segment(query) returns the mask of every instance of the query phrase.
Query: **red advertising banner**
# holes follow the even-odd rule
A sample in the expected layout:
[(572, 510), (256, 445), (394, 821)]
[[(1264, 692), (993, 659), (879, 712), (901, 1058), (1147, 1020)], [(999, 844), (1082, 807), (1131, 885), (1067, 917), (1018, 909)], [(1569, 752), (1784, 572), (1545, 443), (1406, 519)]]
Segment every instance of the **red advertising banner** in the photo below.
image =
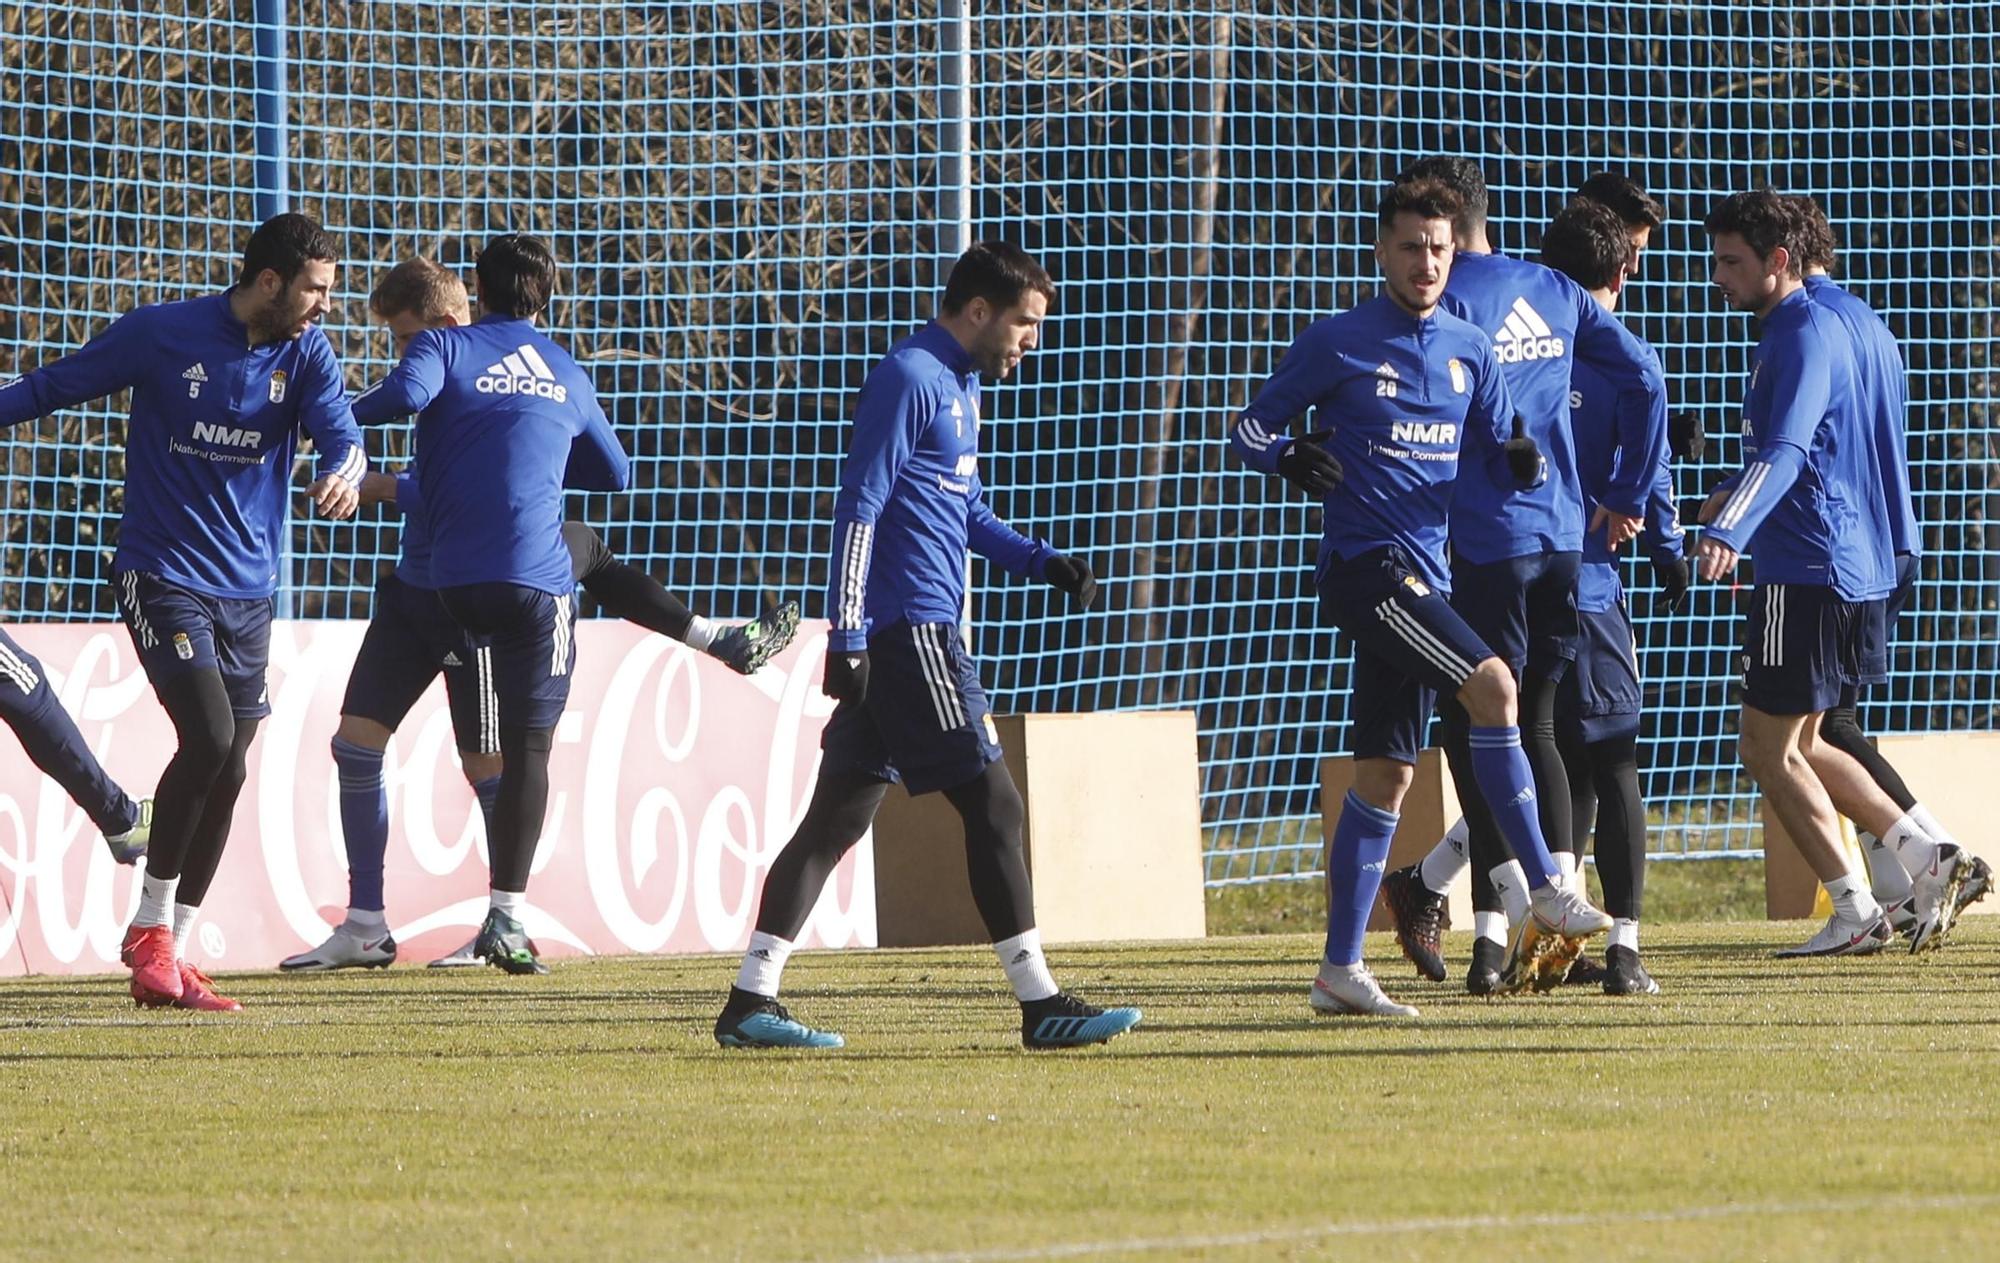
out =
[[(617, 621), (580, 623), (575, 678), (552, 758), (549, 808), (522, 921), (545, 955), (729, 951), (747, 942), (764, 873), (804, 813), (819, 760), (818, 736), (833, 705), (818, 689), (826, 642), (825, 624), (804, 624), (796, 644), (750, 679), (685, 646)], [(320, 941), (342, 916), (348, 892), (331, 742), (363, 622), (278, 622), (268, 680), (273, 713), (256, 740), (229, 847), (186, 949), (206, 969), (261, 969)], [(138, 902), (138, 870), (115, 865), (88, 818), (0, 730), (0, 975), (113, 971), (123, 930)], [(461, 772), (440, 682), (417, 705), (396, 735), (384, 764), (391, 815), (386, 909), (405, 961), (427, 961), (469, 939), (487, 907), (485, 837), (476, 800)], [(176, 743), (121, 625), (14, 625), (8, 632), (42, 661), (53, 687), (106, 767), (135, 798), (150, 794)], [(836, 872), (801, 938), (814, 946), (873, 945), (876, 933), (871, 839), (863, 842)]]

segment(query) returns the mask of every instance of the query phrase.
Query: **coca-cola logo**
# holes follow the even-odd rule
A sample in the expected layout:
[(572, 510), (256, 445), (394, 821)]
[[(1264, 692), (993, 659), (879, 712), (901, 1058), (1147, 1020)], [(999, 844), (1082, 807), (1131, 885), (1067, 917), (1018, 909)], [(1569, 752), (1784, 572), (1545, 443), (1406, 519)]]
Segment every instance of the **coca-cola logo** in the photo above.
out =
[[(523, 920), (546, 954), (734, 950), (747, 940), (764, 874), (804, 813), (818, 763), (818, 735), (832, 707), (817, 688), (826, 643), (823, 623), (801, 628), (800, 643), (748, 680), (684, 646), (621, 623), (580, 624), (577, 669), (552, 760), (550, 802)], [(363, 623), (281, 622), (274, 627), (269, 685), (273, 713), (259, 734), (225, 861), (207, 898), (190, 956), (222, 968), (262, 968), (321, 939), (346, 903), (345, 859), (330, 742)], [(111, 969), (137, 896), (133, 870), (116, 867), (84, 814), (23, 758), (0, 767), (0, 973)], [(444, 953), (466, 939), (486, 910), (487, 873), (483, 821), (459, 763), (441, 686), (434, 686), (400, 726), (383, 764), (392, 826), (387, 861), (388, 918), (409, 960)], [(174, 740), (121, 628), (94, 625), (16, 628), (17, 637), (38, 656), (99, 756), (135, 797), (151, 791)], [(872, 850), (863, 844), (842, 865), (814, 910), (801, 941), (835, 946), (874, 941)]]

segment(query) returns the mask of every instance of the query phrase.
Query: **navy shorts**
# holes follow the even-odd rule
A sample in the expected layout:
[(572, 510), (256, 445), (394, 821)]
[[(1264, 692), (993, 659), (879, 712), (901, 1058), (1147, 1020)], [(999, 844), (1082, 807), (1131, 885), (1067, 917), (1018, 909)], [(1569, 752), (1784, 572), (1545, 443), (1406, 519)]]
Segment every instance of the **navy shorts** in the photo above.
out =
[(824, 771), (855, 771), (904, 784), (910, 794), (927, 793), (970, 782), (1003, 755), (974, 663), (964, 647), (956, 625), (947, 623), (912, 624), (899, 621), (872, 634), (868, 642), (869, 674), (867, 691), (862, 703), (842, 702), (821, 735)]
[(1454, 563), (1452, 570), (1452, 605), (1473, 632), (1511, 668), (1517, 680), (1524, 679), (1531, 660), (1538, 670), (1553, 676), (1577, 656), (1580, 631), (1575, 597), (1581, 558), (1580, 552), (1535, 554), (1484, 564)]
[(340, 713), (372, 720), (394, 731), (442, 670), (457, 747), (463, 753), (494, 754), (499, 752), (497, 699), (490, 647), (478, 646), (452, 618), (436, 591), (410, 586), (392, 571), (377, 580), (373, 615), (353, 665)]
[(1623, 599), (1608, 611), (1578, 611), (1580, 633), (1576, 658), (1558, 685), (1556, 718), (1559, 728), (1579, 735), (1584, 744), (1639, 735), (1641, 695), (1633, 630)]
[(1753, 589), (1744, 650), (1744, 704), (1767, 714), (1786, 716), (1821, 713), (1840, 704), (1844, 695), (1887, 679), (1885, 647), (1869, 632), (1870, 622), (1884, 622), (1884, 601), (1849, 602), (1825, 585), (1759, 584)]
[(236, 719), (260, 719), (271, 714), (265, 679), (274, 609), (272, 598), (226, 598), (201, 594), (150, 573), (127, 570), (113, 574), (120, 614), (138, 651), (144, 670), (154, 686), (196, 669), (219, 671)]
[(1414, 765), (1440, 692), (1454, 697), (1482, 661), (1494, 655), (1445, 599), (1425, 583), (1402, 548), (1392, 546), (1363, 553), (1350, 560), (1328, 556), (1315, 578), (1321, 611), (1355, 641), (1349, 753), (1356, 758), (1387, 758)]
[(489, 648), (499, 724), (535, 730), (555, 728), (566, 706), (574, 660), (574, 603), (572, 593), (552, 594), (520, 585), (495, 582), (445, 588), (438, 593), (446, 610), (470, 638), (475, 648)]
[[(1885, 679), (1889, 648), (1897, 620), (1913, 594), (1918, 572), (1918, 558), (1909, 554), (1899, 554), (1897, 560), (1897, 586), (1886, 600), (1868, 603), (1869, 613), (1863, 632), (1862, 655), (1864, 662), (1879, 661), (1884, 665)], [(1857, 706), (1861, 689), (1857, 684), (1844, 687), (1839, 705), (1848, 707)]]

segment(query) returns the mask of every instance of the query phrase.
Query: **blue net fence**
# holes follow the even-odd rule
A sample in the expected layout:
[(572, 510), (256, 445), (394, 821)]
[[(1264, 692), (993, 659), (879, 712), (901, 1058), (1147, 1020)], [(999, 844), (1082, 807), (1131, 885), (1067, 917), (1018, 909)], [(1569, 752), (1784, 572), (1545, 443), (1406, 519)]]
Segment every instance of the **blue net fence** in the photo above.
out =
[[(1074, 0), (983, 6), (784, 0), (764, 4), (192, 3), (0, 4), (0, 373), (21, 371), (72, 348), (129, 306), (227, 286), (246, 231), (277, 204), (318, 215), (343, 241), (342, 300), (327, 326), (357, 388), (389, 367), (387, 338), (369, 328), (364, 298), (383, 269), (416, 252), (466, 270), (483, 240), (504, 229), (545, 233), (566, 267), (552, 329), (591, 370), (635, 465), (634, 490), (572, 509), (704, 611), (747, 616), (763, 595), (800, 597), (817, 614), (847, 410), (869, 364), (930, 313), (947, 263), (970, 238), (1008, 236), (1041, 256), (1063, 287), (1042, 350), (989, 399), (985, 476), (1000, 514), (1093, 561), (1106, 581), (1098, 612), (1069, 613), (1050, 591), (975, 567), (977, 647), (1001, 709), (1193, 708), (1200, 713), (1209, 881), (1223, 883), (1316, 873), (1318, 761), (1340, 747), (1349, 691), (1346, 652), (1314, 614), (1306, 577), (1317, 510), (1227, 456), (1223, 428), (1299, 327), (1372, 291), (1369, 213), (1381, 184), (1418, 156), (1449, 151), (1481, 160), (1494, 191), (1497, 246), (1532, 255), (1542, 227), (1588, 173), (1622, 169), (1667, 203), (1670, 216), (1622, 310), (1665, 359), (1675, 410), (1699, 417), (1711, 441), (1704, 463), (1677, 469), (1685, 514), (1739, 458), (1735, 419), (1752, 332), (1707, 286), (1702, 214), (1726, 192), (1766, 184), (1819, 197), (1843, 241), (1837, 274), (1887, 315), (1910, 361), (1909, 450), (1927, 552), (1917, 597), (1898, 628), (1892, 678), (1863, 715), (1872, 731), (1992, 729), (2000, 677), (1993, 424), (1994, 6), (1442, 3), (1393, 9), (1273, 0), (1174, 11)], [(1641, 758), (1658, 856), (1755, 854), (1760, 843), (1751, 787), (1734, 769), (1735, 650), (1741, 591), (1704, 586), (1681, 617), (1637, 620), (1648, 706)], [(0, 537), (0, 608), (22, 620), (112, 618), (107, 580), (124, 472), (119, 401), (109, 400), (0, 435), (7, 508)], [(298, 514), (283, 600), (294, 617), (366, 617), (373, 578), (398, 544), (393, 523), (325, 525)], [(391, 465), (407, 453), (408, 433), (387, 433), (373, 454)]]

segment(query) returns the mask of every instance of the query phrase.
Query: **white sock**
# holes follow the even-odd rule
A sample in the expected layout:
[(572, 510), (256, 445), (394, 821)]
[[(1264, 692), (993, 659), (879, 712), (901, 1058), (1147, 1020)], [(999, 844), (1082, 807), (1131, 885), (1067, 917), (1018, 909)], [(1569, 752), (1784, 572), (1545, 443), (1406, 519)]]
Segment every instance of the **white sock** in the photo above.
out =
[(1510, 926), (1517, 926), (1527, 917), (1531, 904), (1531, 899), (1522, 865), (1516, 860), (1511, 860), (1492, 870), (1491, 879), (1501, 899), (1506, 918)]
[(526, 903), (524, 892), (508, 892), (490, 888), (489, 896), (491, 909), (502, 913), (510, 918), (518, 920), (519, 911)]
[(699, 615), (692, 615), (691, 619), (682, 641), (697, 651), (707, 651), (713, 643), (718, 630), (716, 625), (709, 620)]
[(1881, 903), (1890, 904), (1899, 902), (1913, 893), (1910, 875), (1894, 850), (1880, 839), (1862, 832), (1860, 839), (1867, 864), (1873, 894)]
[(1892, 825), (1884, 839), (1909, 874), (1913, 875), (1930, 869), (1936, 861), (1939, 844), (1908, 814), (1904, 814)]
[(1882, 915), (1882, 909), (1868, 889), (1860, 875), (1849, 873), (1840, 878), (1824, 883), (1837, 915), (1844, 919), (1869, 922)]
[(1615, 918), (1609, 932), (1607, 947), (1623, 947), (1636, 953), (1639, 946), (1639, 922), (1635, 919)]
[[(1551, 853), (1560, 882), (1567, 888), (1574, 888), (1578, 869), (1577, 858), (1574, 852), (1554, 851)], [(1514, 864), (1519, 867), (1517, 860)]]
[(1420, 879), (1426, 888), (1437, 894), (1445, 894), (1469, 865), (1469, 827), (1462, 816), (1447, 832), (1444, 837), (1421, 862), (1419, 868)]
[(1906, 815), (1935, 842), (1941, 845), (1961, 846), (1954, 837), (1929, 811), (1923, 804), (1919, 803), (1912, 806)]
[(161, 879), (148, 875), (142, 879), (142, 894), (138, 910), (131, 925), (139, 927), (171, 926), (179, 878)]
[(1504, 945), (1507, 941), (1508, 925), (1506, 914), (1502, 912), (1476, 911), (1474, 915), (1474, 926), (1476, 937)]
[(373, 910), (350, 907), (346, 911), (344, 924), (365, 934), (387, 931), (387, 927), (385, 910)]
[(176, 960), (183, 960), (185, 956), (185, 947), (200, 910), (199, 906), (191, 906), (177, 903), (174, 908), (173, 917), (173, 929), (175, 956)]
[(1038, 929), (1031, 928), (1018, 935), (994, 943), (993, 948), (1018, 999), (1023, 1003), (1046, 999), (1058, 994), (1059, 989), (1054, 981), (1043, 953)]
[(777, 997), (783, 969), (794, 949), (792, 942), (764, 932), (752, 932), (735, 985), (742, 991), (769, 998)]

